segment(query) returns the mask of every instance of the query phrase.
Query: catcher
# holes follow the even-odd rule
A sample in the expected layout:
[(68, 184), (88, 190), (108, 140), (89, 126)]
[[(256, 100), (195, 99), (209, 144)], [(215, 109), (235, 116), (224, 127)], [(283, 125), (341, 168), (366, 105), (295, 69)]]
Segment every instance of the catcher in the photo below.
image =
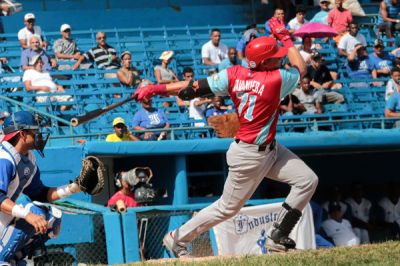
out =
[[(43, 184), (40, 178), (40, 173), (32, 150), (36, 149), (43, 158), (43, 150), (49, 137), (43, 138), (38, 121), (32, 113), (25, 111), (19, 111), (9, 116), (4, 122), (4, 137), (0, 145), (0, 249), (0, 261), (19, 265), (25, 256), (30, 255), (35, 249), (43, 247), (44, 243), (51, 237), (56, 237), (59, 233), (61, 222), (61, 212), (56, 209), (44, 207), (40, 202), (52, 202), (78, 192), (83, 191), (93, 195), (99, 193), (104, 185), (104, 167), (101, 161), (95, 157), (91, 156), (84, 159), (80, 176), (72, 183), (58, 187), (48, 187)], [(21, 194), (27, 195), (34, 203), (18, 204), (14, 203)]]

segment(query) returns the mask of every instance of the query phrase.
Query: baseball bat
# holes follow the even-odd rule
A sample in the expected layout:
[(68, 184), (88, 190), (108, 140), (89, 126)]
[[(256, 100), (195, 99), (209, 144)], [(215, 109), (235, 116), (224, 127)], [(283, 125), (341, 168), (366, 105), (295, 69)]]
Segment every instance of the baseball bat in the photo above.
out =
[(131, 97), (116, 103), (106, 106), (102, 108), (91, 111), (80, 116), (75, 117), (70, 120), (71, 125), (75, 127), (94, 119), (109, 111), (110, 111), (118, 107), (135, 99), (134, 97)]

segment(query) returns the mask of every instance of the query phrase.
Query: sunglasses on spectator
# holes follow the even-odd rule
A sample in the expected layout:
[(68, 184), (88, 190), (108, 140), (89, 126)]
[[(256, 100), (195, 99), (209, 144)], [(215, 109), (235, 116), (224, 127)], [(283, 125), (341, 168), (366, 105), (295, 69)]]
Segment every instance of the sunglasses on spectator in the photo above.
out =
[(32, 23), (36, 20), (34, 19), (28, 19), (27, 21), (28, 23)]
[(104, 36), (99, 36), (101, 37), (97, 37), (97, 40), (105, 40), (107, 38)]
[(67, 29), (62, 32), (71, 32), (71, 30), (69, 29)]

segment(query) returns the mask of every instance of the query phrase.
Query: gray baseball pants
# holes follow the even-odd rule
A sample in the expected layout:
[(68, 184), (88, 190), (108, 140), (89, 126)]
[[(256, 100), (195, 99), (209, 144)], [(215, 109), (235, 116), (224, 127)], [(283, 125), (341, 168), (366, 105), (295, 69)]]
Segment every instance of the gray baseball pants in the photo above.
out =
[(240, 141), (239, 143), (233, 142), (230, 147), (227, 153), (227, 161), (229, 168), (229, 173), (223, 189), (222, 197), (209, 206), (203, 209), (186, 223), (176, 230), (174, 234), (175, 241), (179, 244), (184, 245), (188, 244), (199, 235), (221, 222), (234, 216), (244, 205), (253, 194), (261, 182), (265, 177), (289, 184), (291, 188), (290, 192), (285, 202), (291, 207), (302, 211), (310, 200), (318, 184), (318, 179), (315, 173), (299, 158), (285, 147), (277, 143), (274, 149), (266, 147), (265, 151), (259, 151), (259, 146), (245, 143)]

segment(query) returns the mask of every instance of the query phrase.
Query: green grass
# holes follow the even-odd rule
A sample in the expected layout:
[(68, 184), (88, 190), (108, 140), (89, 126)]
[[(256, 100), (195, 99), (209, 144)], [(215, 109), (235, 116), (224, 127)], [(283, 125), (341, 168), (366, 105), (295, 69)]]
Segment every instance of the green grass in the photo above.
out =
[(366, 245), (355, 247), (347, 247), (327, 249), (311, 251), (297, 251), (284, 254), (275, 254), (259, 256), (228, 257), (222, 258), (218, 257), (206, 258), (198, 258), (193, 260), (183, 259), (180, 260), (176, 259), (153, 261), (142, 263), (128, 264), (131, 265), (143, 265), (147, 266), (154, 265), (205, 265), (209, 266), (220, 265), (252, 265), (256, 266), (265, 265), (322, 265), (326, 266), (335, 265), (396, 265), (400, 265), (400, 242), (384, 242), (386, 243)]

